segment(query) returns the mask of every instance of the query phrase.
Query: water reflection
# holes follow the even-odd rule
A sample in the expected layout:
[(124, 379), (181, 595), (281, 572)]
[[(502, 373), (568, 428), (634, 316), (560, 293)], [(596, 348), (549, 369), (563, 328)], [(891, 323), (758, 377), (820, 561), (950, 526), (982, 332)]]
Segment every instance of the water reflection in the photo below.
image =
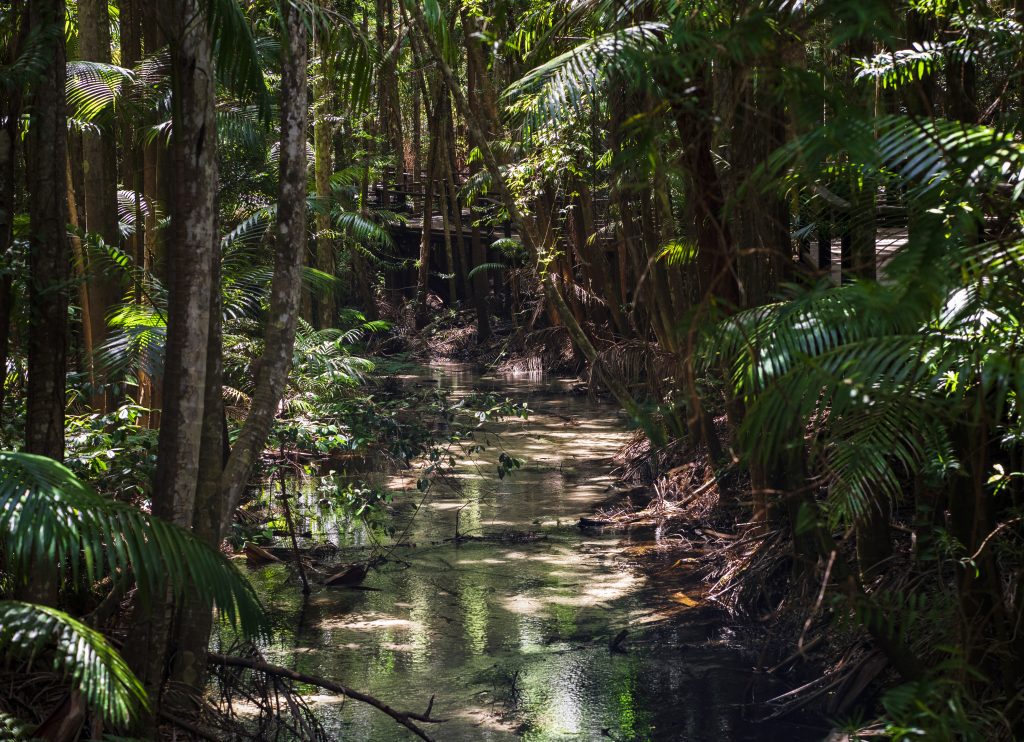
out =
[[(753, 682), (747, 661), (736, 651), (708, 641), (717, 629), (712, 618), (645, 624), (666, 602), (683, 611), (621, 565), (624, 553), (621, 536), (583, 537), (574, 527), (575, 520), (608, 495), (610, 457), (626, 438), (625, 421), (612, 409), (535, 380), (482, 379), (459, 368), (432, 372), (438, 382), (460, 391), (479, 386), (523, 398), (536, 413), (528, 420), (501, 425), (500, 448), (527, 461), (523, 468), (501, 481), (492, 475), (497, 448), (461, 474), (462, 492), (432, 491), (410, 525), (413, 508), (401, 503), (418, 501), (414, 476), (382, 477), (381, 485), (412, 490), (398, 497), (392, 521), (367, 527), (340, 516), (327, 518), (314, 538), (331, 540), (355, 560), (374, 542), (388, 545), (408, 527), (407, 541), (417, 547), (399, 547), (363, 583), (369, 590), (320, 590), (312, 596), (299, 627), (299, 594), (280, 565), (252, 572), (262, 595), (274, 607), (280, 632), (266, 653), (271, 661), (335, 679), (377, 696), (398, 707), (422, 710), (435, 693), (434, 713), (452, 720), (430, 731), (441, 740), (671, 740), (816, 739), (821, 735), (797, 726), (755, 724), (742, 709)], [(329, 730), (340, 739), (386, 741), (408, 739), (405, 731), (371, 708), (329, 696), (315, 697)], [(629, 654), (611, 654), (608, 642), (625, 627), (630, 629)], [(487, 539), (454, 544), (437, 542), (455, 535), (457, 517), (459, 534), (486, 535)], [(520, 537), (528, 531), (540, 536), (535, 541)]]

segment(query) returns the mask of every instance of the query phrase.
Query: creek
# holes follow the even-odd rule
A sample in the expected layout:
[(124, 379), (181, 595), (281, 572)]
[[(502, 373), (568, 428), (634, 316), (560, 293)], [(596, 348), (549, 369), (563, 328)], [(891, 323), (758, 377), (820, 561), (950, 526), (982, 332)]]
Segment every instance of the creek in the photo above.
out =
[[(371, 526), (342, 516), (320, 520), (313, 535), (316, 542), (328, 540), (341, 547), (341, 560), (359, 560), (378, 542), (390, 553), (387, 562), (370, 571), (360, 590), (316, 587), (305, 605), (298, 585), (283, 564), (256, 568), (249, 573), (274, 617), (275, 636), (263, 649), (267, 660), (299, 671), (336, 680), (405, 710), (423, 711), (434, 695), (433, 715), (450, 721), (425, 728), (435, 739), (450, 741), (510, 740), (815, 740), (824, 736), (820, 728), (791, 721), (759, 721), (766, 711), (748, 703), (787, 691), (753, 672), (757, 653), (738, 645), (720, 612), (702, 604), (694, 574), (650, 578), (634, 567), (638, 556), (653, 545), (651, 528), (615, 533), (582, 533), (576, 521), (614, 493), (611, 457), (629, 437), (628, 421), (612, 406), (572, 393), (564, 381), (486, 377), (460, 367), (441, 367), (424, 372), (457, 395), (471, 389), (485, 389), (528, 403), (530, 418), (487, 425), (498, 434), (475, 462), (460, 465), (460, 493), (444, 486), (418, 493), (414, 473), (381, 476), (383, 485), (398, 493), (384, 525)], [(382, 742), (411, 739), (408, 732), (371, 707), (309, 688), (308, 698), (333, 738)], [(500, 450), (524, 461), (522, 468), (499, 480), (494, 465)], [(459, 534), (484, 538), (453, 543), (457, 521)], [(628, 632), (618, 651), (609, 649), (624, 628)], [(405, 545), (389, 549), (403, 535)]]

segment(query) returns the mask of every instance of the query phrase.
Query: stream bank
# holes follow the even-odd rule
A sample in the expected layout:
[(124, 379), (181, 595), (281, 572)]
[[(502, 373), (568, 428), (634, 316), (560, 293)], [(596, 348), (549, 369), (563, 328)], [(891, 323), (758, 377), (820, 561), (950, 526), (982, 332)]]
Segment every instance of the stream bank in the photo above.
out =
[[(418, 493), (414, 472), (382, 476), (384, 485), (396, 495), (389, 517), (373, 526), (340, 516), (315, 525), (305, 545), (330, 541), (339, 547), (338, 561), (362, 560), (371, 546), (387, 556), (357, 589), (320, 587), (306, 600), (285, 564), (251, 569), (251, 576), (275, 618), (275, 636), (262, 650), (267, 660), (308, 674), (332, 678), (402, 707), (418, 708), (434, 698), (433, 715), (450, 720), (430, 730), (437, 740), (592, 740), (815, 740), (823, 737), (822, 727), (796, 720), (762, 721), (757, 703), (788, 689), (751, 671), (756, 658), (740, 644), (718, 610), (702, 604), (700, 582), (691, 571), (668, 564), (656, 571), (635, 569), (637, 560), (659, 560), (654, 531), (645, 527), (621, 533), (581, 532), (575, 524), (615, 492), (612, 457), (629, 438), (628, 421), (613, 407), (573, 393), (567, 383), (537, 379), (485, 377), (459, 366), (433, 368), (426, 373), (457, 395), (478, 388), (525, 401), (532, 411), (529, 419), (496, 423), (490, 447), (475, 462), (461, 465), (457, 489), (436, 487)], [(407, 732), (373, 709), (326, 693), (307, 696), (332, 739), (406, 740)], [(502, 452), (524, 461), (521, 469), (501, 479), (494, 475), (495, 459)]]

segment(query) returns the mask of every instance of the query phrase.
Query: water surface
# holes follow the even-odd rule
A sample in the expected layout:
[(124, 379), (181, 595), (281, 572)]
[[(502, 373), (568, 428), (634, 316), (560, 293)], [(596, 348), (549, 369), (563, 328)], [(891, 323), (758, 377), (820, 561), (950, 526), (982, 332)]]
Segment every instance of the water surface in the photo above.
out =
[[(253, 570), (253, 576), (280, 629), (266, 653), (269, 660), (311, 674), (328, 677), (375, 696), (397, 708), (422, 712), (434, 695), (433, 715), (450, 720), (426, 729), (436, 740), (820, 740), (820, 731), (790, 723), (758, 722), (748, 699), (786, 690), (768, 687), (752, 670), (752, 655), (735, 646), (719, 614), (700, 605), (699, 596), (673, 577), (650, 580), (630, 567), (632, 555), (649, 544), (650, 533), (582, 534), (575, 521), (614, 493), (611, 457), (629, 436), (627, 421), (612, 407), (569, 392), (565, 383), (480, 377), (462, 368), (430, 370), (436, 381), (458, 393), (473, 388), (489, 389), (526, 401), (533, 412), (528, 421), (507, 421), (493, 427), (500, 434), (474, 464), (462, 466), (461, 492), (435, 486), (425, 496), (415, 490), (415, 473), (388, 477), (385, 485), (400, 492), (386, 528), (369, 528), (343, 520), (330, 521), (315, 537), (343, 546), (342, 559), (359, 560), (379, 542), (389, 559), (365, 579), (366, 590), (318, 589), (303, 608), (300, 590), (281, 565)], [(412, 735), (375, 709), (325, 693), (311, 697), (330, 734), (339, 739), (386, 741), (410, 739)], [(502, 481), (493, 473), (500, 450), (525, 461), (524, 467)], [(625, 628), (624, 653), (610, 652), (609, 643)], [(487, 538), (455, 544), (456, 522), (459, 533)]]

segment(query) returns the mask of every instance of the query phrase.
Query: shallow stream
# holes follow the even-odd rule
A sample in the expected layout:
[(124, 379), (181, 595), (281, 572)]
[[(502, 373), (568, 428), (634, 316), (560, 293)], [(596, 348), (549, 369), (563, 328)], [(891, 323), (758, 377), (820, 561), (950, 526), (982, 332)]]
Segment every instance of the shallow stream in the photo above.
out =
[[(473, 388), (490, 390), (529, 403), (531, 417), (492, 426), (500, 435), (476, 463), (462, 466), (462, 492), (434, 486), (422, 501), (413, 475), (390, 477), (386, 486), (399, 492), (387, 530), (339, 520), (317, 535), (341, 546), (343, 561), (363, 559), (374, 540), (406, 539), (386, 563), (370, 572), (361, 589), (316, 588), (305, 607), (298, 587), (281, 564), (250, 571), (274, 617), (277, 633), (265, 652), (269, 661), (332, 679), (381, 698), (393, 707), (422, 712), (434, 695), (433, 715), (450, 720), (426, 729), (436, 740), (794, 740), (820, 740), (822, 731), (790, 722), (757, 720), (765, 711), (748, 703), (782, 692), (751, 671), (757, 657), (737, 646), (718, 612), (701, 605), (695, 579), (645, 578), (629, 564), (651, 544), (652, 532), (585, 534), (576, 528), (577, 519), (614, 493), (610, 458), (628, 437), (627, 420), (612, 407), (573, 393), (562, 382), (483, 377), (455, 366), (426, 372), (456, 393)], [(310, 697), (331, 735), (339, 739), (380, 741), (411, 739), (411, 734), (373, 708), (324, 693)], [(525, 462), (521, 469), (499, 481), (493, 464), (502, 449)], [(459, 534), (487, 537), (454, 545), (457, 519)], [(609, 646), (624, 628), (628, 633), (617, 653)]]

